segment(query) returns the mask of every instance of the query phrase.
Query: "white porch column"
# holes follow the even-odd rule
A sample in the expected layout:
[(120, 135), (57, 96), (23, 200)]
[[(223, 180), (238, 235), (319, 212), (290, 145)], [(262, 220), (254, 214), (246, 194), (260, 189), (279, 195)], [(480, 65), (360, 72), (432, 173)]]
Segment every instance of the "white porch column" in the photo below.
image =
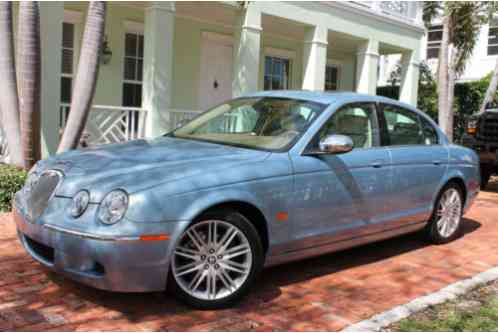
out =
[(59, 140), (59, 126), (61, 74), (62, 31), (62, 27), (64, 16), (64, 6), (63, 2), (46, 2), (40, 4), (41, 67), (41, 140), (42, 156), (46, 157), (50, 154), (55, 153)]
[(403, 53), (401, 59), (402, 72), (400, 82), (400, 89), (399, 100), (406, 103), (411, 104), (416, 107), (417, 103), (418, 89), (419, 73), (419, 59), (417, 51), (408, 51)]
[(144, 66), (142, 101), (142, 107), (147, 110), (146, 127), (145, 132), (147, 137), (157, 136), (171, 129), (169, 120), (169, 110), (171, 103), (173, 64), (173, 50), (175, 7), (174, 2), (157, 2), (146, 8), (145, 13), (144, 42)]
[(259, 9), (255, 8), (253, 4), (249, 3), (245, 9), (241, 11), (237, 18), (234, 35), (234, 62), (232, 88), (233, 97), (239, 96), (245, 93), (258, 91), (261, 36), (262, 27), (261, 26), (261, 13)]
[(379, 43), (375, 40), (371, 39), (359, 46), (357, 54), (356, 77), (356, 92), (373, 95), (376, 95), (377, 79), (377, 69), (379, 57)]
[(305, 32), (305, 41), (303, 53), (303, 78), (302, 89), (310, 90), (323, 91), (325, 83), (325, 76), (327, 56), (327, 36), (328, 32), (327, 28), (320, 26), (316, 26), (307, 29)]

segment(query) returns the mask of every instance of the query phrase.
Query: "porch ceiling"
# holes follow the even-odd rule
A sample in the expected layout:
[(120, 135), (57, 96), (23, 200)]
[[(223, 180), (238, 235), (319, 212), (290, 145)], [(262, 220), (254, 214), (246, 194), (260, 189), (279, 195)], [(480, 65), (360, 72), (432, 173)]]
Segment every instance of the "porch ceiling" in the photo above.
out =
[(333, 31), (329, 31), (328, 36), (328, 47), (331, 51), (339, 53), (351, 53), (356, 54), (358, 46), (367, 41), (366, 40), (350, 35), (339, 32)]

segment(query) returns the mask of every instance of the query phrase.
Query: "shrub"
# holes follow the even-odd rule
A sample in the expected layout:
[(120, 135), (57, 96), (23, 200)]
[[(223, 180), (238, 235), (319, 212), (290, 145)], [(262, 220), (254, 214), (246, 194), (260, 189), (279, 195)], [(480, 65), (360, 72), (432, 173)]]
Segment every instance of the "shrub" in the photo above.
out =
[(5, 212), (11, 210), (11, 202), (16, 192), (19, 191), (24, 184), (27, 174), (24, 170), (11, 166), (3, 164), (0, 164), (0, 212)]

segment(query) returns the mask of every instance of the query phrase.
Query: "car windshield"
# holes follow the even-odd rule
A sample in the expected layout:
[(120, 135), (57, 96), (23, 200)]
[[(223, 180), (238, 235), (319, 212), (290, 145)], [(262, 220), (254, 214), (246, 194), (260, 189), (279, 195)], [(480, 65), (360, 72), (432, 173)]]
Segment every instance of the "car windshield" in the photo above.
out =
[(263, 150), (287, 150), (327, 106), (323, 104), (307, 101), (285, 98), (259, 97), (257, 98), (241, 98), (232, 100), (216, 107), (202, 114), (182, 127), (175, 130), (171, 135), (175, 137), (212, 142)]

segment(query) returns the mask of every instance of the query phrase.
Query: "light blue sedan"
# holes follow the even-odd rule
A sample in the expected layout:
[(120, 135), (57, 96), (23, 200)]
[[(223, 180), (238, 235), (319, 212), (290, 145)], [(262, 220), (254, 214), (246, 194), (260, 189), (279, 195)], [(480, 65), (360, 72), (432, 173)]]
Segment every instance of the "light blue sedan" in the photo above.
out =
[(28, 253), (42, 264), (83, 283), (102, 289), (128, 292), (165, 290), (167, 285), (176, 296), (195, 307), (214, 308), (229, 306), (246, 294), (263, 267), (305, 258), (423, 229), (433, 243), (445, 243), (458, 237), (462, 228), (462, 215), (478, 195), (480, 182), (478, 158), (472, 150), (451, 144), (432, 120), (411, 106), (386, 98), (348, 93), (326, 93), (295, 91), (257, 92), (226, 102), (202, 114), (185, 125), (161, 137), (70, 152), (41, 161), (31, 171), (24, 187), (15, 197), (14, 214), (21, 241)]

